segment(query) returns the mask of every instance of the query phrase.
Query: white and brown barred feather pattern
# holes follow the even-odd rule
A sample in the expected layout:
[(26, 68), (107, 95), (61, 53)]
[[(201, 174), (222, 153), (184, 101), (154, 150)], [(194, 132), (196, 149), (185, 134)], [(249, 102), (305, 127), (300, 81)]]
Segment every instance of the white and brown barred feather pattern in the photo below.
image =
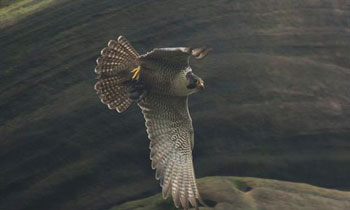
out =
[(106, 104), (110, 109), (114, 109), (118, 111), (118, 112), (122, 112), (128, 108), (133, 101), (129, 98), (128, 91), (129, 86), (127, 82), (131, 77), (130, 71), (138, 65), (137, 63), (139, 55), (133, 47), (129, 43), (123, 36), (119, 36), (117, 40), (112, 40), (108, 42), (108, 46), (104, 48), (101, 52), (101, 56), (97, 60), (97, 65), (95, 69), (95, 73), (99, 75), (97, 79), (97, 83), (95, 84), (95, 88), (100, 98), (102, 103)]
[(194, 142), (192, 122), (188, 110), (187, 97), (183, 97), (159, 95), (150, 92), (143, 100), (138, 103), (145, 117), (148, 136), (150, 140), (150, 146), (151, 152), (150, 157), (152, 161), (152, 168), (156, 170), (156, 179), (160, 180), (160, 184), (162, 188), (162, 193), (164, 198), (171, 194), (176, 207), (182, 207), (185, 209), (189, 209), (189, 203), (198, 210), (198, 205), (197, 200), (201, 201), (199, 193), (196, 184), (192, 158), (193, 140)]

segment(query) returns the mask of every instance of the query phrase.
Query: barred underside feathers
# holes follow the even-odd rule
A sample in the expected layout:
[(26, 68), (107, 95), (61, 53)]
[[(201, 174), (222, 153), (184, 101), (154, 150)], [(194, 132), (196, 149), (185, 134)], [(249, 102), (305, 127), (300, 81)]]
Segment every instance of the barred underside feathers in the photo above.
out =
[(192, 156), (193, 134), (192, 122), (187, 109), (187, 97), (182, 97), (158, 95), (153, 93), (147, 95), (147, 97), (138, 104), (142, 110), (145, 118), (148, 136), (150, 140), (150, 147), (151, 151), (150, 155), (152, 168), (156, 170), (155, 178), (160, 181), (163, 197), (166, 198), (171, 194), (176, 207), (182, 207), (185, 209), (189, 209), (189, 203), (198, 210), (198, 205), (197, 200), (201, 201), (196, 184), (193, 166)]
[(117, 40), (112, 40), (108, 42), (108, 46), (104, 48), (101, 52), (101, 56), (96, 60), (97, 65), (95, 69), (95, 73), (98, 74), (98, 79), (95, 85), (95, 89), (100, 97), (102, 103), (108, 105), (108, 108), (117, 110), (118, 112), (122, 112), (128, 108), (133, 102), (129, 97), (128, 92), (130, 84), (128, 82), (131, 77), (130, 71), (137, 66), (137, 60), (139, 55), (133, 47), (129, 43), (124, 37), (120, 36)]

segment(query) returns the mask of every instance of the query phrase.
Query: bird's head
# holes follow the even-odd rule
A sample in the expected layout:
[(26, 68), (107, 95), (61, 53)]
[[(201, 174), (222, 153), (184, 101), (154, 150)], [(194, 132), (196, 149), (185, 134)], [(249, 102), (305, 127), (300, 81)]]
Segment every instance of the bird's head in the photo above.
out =
[(196, 75), (191, 71), (186, 74), (187, 84), (187, 89), (192, 90), (194, 91), (192, 92), (196, 92), (202, 89), (204, 89), (204, 82), (201, 78)]

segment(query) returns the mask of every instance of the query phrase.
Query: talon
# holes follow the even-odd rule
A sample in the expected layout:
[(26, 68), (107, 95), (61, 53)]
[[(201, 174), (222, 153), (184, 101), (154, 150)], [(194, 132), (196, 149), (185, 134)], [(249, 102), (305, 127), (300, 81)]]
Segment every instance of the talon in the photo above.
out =
[(132, 80), (138, 80), (139, 78), (140, 73), (139, 75), (139, 73), (141, 69), (141, 68), (139, 65), (138, 67), (132, 70), (131, 73), (133, 73)]

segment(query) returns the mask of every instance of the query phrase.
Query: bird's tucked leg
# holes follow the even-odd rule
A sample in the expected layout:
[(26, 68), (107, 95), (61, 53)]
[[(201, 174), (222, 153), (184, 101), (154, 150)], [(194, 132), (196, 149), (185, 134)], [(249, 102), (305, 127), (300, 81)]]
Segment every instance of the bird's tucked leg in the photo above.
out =
[(145, 95), (147, 93), (147, 89), (145, 83), (139, 80), (133, 80), (132, 79), (131, 84), (129, 91), (129, 98), (137, 102), (141, 100)]
[(130, 72), (133, 73), (132, 80), (138, 80), (139, 78), (141, 67), (139, 66), (135, 68)]

